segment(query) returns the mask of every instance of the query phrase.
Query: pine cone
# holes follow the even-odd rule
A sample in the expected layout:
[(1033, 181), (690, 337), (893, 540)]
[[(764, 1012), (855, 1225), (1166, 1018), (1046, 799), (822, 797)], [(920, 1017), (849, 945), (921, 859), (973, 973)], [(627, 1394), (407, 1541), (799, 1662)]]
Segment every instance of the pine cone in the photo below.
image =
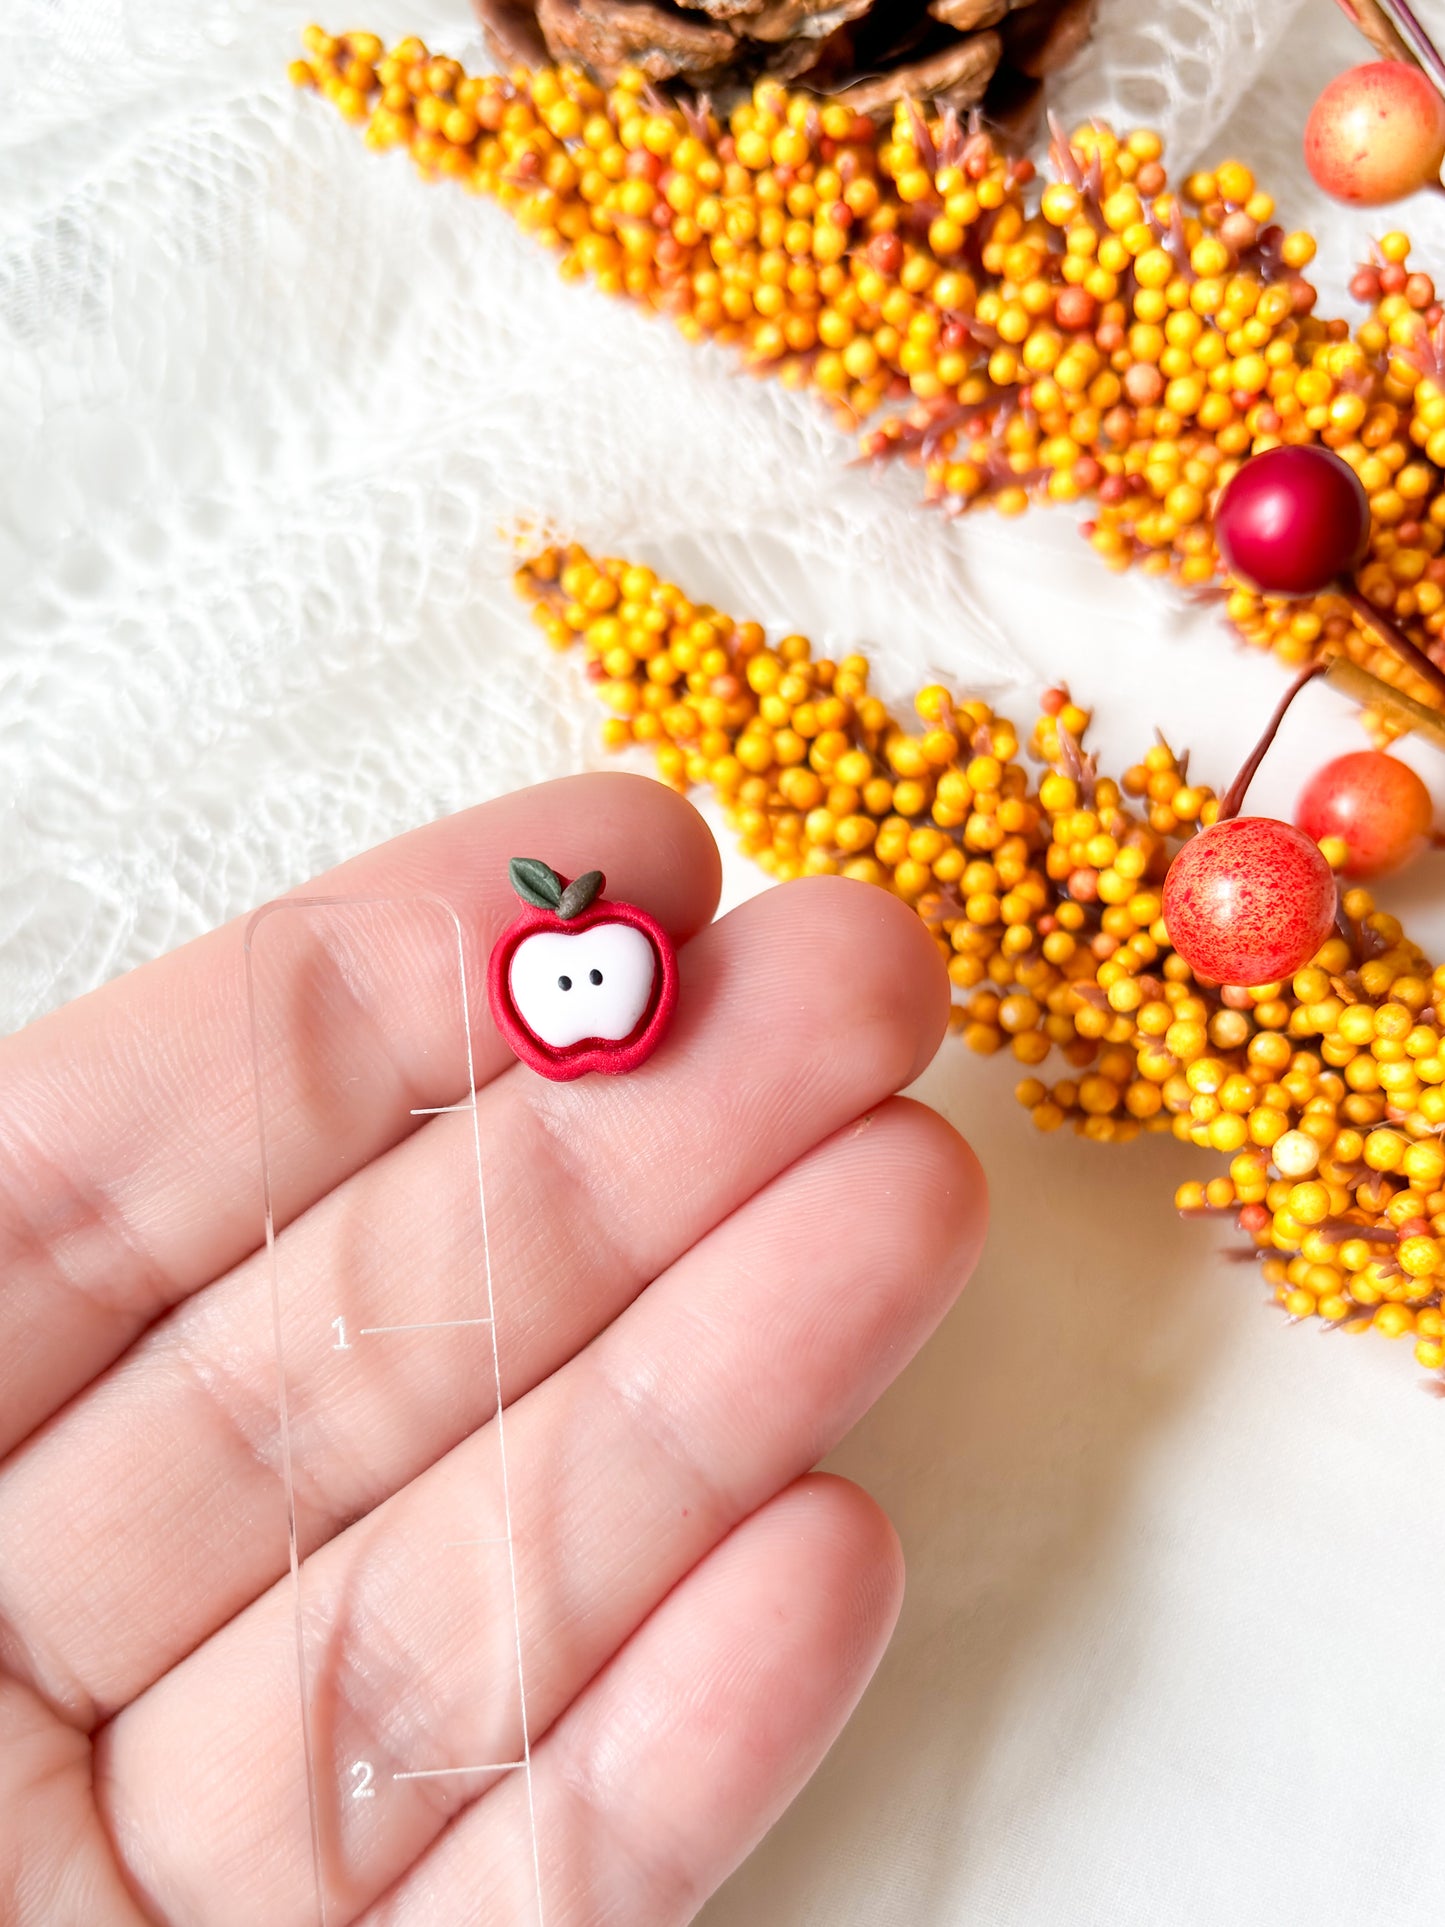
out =
[(660, 85), (726, 99), (765, 75), (844, 98), (865, 114), (883, 113), (904, 96), (965, 108), (982, 103), (988, 118), (1016, 125), (1037, 103), (1042, 78), (1071, 59), (1089, 35), (1095, 0), (473, 0), (495, 55), (506, 62), (578, 62), (605, 84), (630, 64)]

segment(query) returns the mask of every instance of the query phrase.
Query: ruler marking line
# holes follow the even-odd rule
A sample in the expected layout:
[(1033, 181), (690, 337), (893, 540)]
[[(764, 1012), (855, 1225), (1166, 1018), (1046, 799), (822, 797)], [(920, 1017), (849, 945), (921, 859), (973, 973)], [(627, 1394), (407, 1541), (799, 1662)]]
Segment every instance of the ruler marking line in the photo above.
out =
[(491, 1325), (491, 1317), (483, 1317), (391, 1325), (359, 1329), (358, 1335), (381, 1335), (390, 1333)]
[(508, 1761), (395, 1772), (392, 1776), (394, 1781), (401, 1781), (480, 1773), (520, 1770), (527, 1762), (521, 1761)]
[(495, 1424), (513, 1620), (514, 1650), (521, 1731), (522, 1759), (534, 1882), (536, 1927), (546, 1927), (536, 1800), (527, 1701), (516, 1550), (506, 1442), (504, 1390), (497, 1333), (495, 1291), (479, 1115), (476, 1099), (476, 1064), (472, 1038), (469, 991), (461, 922), (453, 909), (465, 1041), (469, 1092), (472, 1102), (472, 1126), (486, 1296), (491, 1326), (491, 1343), (495, 1397)]

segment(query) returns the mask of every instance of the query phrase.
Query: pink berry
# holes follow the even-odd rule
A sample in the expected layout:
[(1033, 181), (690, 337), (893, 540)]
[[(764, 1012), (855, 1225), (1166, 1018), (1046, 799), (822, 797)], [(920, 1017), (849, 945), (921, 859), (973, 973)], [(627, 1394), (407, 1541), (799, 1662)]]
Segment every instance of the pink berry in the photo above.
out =
[(1419, 851), (1429, 833), (1434, 813), (1430, 792), (1411, 766), (1378, 750), (1362, 750), (1342, 755), (1323, 766), (1309, 781), (1299, 799), (1295, 812), (1298, 828), (1317, 843), (1328, 836), (1343, 839), (1350, 853), (1344, 872), (1354, 878), (1374, 877), (1398, 868)]
[(1337, 453), (1317, 445), (1279, 446), (1262, 452), (1245, 462), (1221, 492), (1215, 507), (1214, 528), (1216, 541), (1228, 572), (1249, 587), (1270, 595), (1305, 596), (1320, 594), (1359, 564), (1369, 539), (1370, 517), (1367, 496), (1354, 470)]
[(1274, 818), (1240, 817), (1217, 823), (1185, 843), (1171, 864), (1163, 890), (1163, 916), (1171, 945), (1200, 977), (1231, 985), (1256, 985), (1288, 978), (1309, 960), (1332, 931), (1336, 912), (1336, 885), (1331, 869), (1315, 843), (1294, 826)]
[(1337, 76), (1322, 92), (1311, 111), (1305, 130), (1304, 153), (1308, 169), (1320, 187), (1336, 198), (1355, 205), (1376, 206), (1399, 200), (1437, 179), (1445, 152), (1445, 100), (1423, 71), (1406, 61), (1380, 61), (1359, 66)]

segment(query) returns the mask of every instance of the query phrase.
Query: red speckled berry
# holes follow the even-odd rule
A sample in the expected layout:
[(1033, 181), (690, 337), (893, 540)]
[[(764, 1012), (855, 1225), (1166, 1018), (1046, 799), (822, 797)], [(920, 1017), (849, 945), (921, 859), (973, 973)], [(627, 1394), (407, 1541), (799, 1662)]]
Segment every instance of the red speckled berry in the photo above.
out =
[(1339, 756), (1321, 768), (1302, 791), (1294, 814), (1299, 828), (1316, 843), (1332, 836), (1343, 840), (1351, 853), (1344, 872), (1355, 879), (1377, 876), (1400, 867), (1421, 849), (1432, 825), (1433, 807), (1429, 791), (1415, 771), (1399, 759), (1375, 750), (1363, 750)]
[(1422, 70), (1404, 61), (1382, 61), (1361, 65), (1337, 76), (1320, 94), (1308, 118), (1304, 140), (1305, 159), (1312, 176), (1327, 193), (1347, 203), (1365, 206), (1383, 205), (1405, 197), (1438, 178), (1445, 151), (1445, 100)]
[(1311, 596), (1321, 593), (1359, 564), (1369, 539), (1370, 517), (1367, 496), (1355, 472), (1340, 456), (1322, 446), (1279, 446), (1263, 452), (1244, 463), (1221, 492), (1215, 507), (1214, 534), (1227, 570), (1241, 582), (1263, 593), (1287, 596)]
[(1294, 826), (1272, 817), (1241, 817), (1217, 823), (1185, 843), (1171, 865), (1163, 890), (1163, 916), (1171, 944), (1198, 975), (1225, 984), (1254, 985), (1288, 978), (1311, 958), (1334, 927), (1337, 885), (1317, 845)]

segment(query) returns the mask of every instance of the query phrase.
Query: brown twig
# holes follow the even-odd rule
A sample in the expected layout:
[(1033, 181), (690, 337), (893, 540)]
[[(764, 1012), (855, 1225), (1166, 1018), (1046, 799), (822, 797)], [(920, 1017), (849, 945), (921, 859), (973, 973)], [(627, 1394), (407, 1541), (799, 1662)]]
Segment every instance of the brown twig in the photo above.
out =
[(1445, 749), (1445, 716), (1439, 710), (1418, 701), (1359, 667), (1347, 656), (1339, 655), (1332, 658), (1325, 677), (1326, 682), (1363, 708), (1376, 708), (1404, 731), (1415, 730), (1421, 732)]
[(1407, 0), (1389, 0), (1400, 26), (1404, 28), (1412, 53), (1423, 69), (1429, 72), (1437, 87), (1445, 91), (1445, 61)]
[(1309, 665), (1296, 676), (1277, 706), (1264, 732), (1220, 801), (1217, 821), (1226, 822), (1237, 816), (1242, 805), (1249, 785), (1272, 744), (1286, 714), (1298, 693), (1312, 680), (1323, 673), (1326, 666), (1322, 660)]
[(1370, 43), (1383, 59), (1418, 64), (1411, 50), (1377, 0), (1336, 0), (1337, 5), (1355, 27)]
[[(1360, 965), (1364, 960), (1362, 951), (1361, 928), (1345, 911), (1342, 895), (1337, 895), (1335, 918), (1336, 932), (1348, 945), (1352, 961), (1353, 972), (1357, 972)], [(1348, 986), (1352, 992), (1357, 988), (1357, 983)], [(1352, 1001), (1359, 1001), (1352, 993)]]
[(1337, 592), (1347, 601), (1357, 617), (1405, 663), (1441, 697), (1445, 699), (1445, 671), (1382, 611), (1375, 606), (1353, 583), (1342, 579), (1337, 586)]

